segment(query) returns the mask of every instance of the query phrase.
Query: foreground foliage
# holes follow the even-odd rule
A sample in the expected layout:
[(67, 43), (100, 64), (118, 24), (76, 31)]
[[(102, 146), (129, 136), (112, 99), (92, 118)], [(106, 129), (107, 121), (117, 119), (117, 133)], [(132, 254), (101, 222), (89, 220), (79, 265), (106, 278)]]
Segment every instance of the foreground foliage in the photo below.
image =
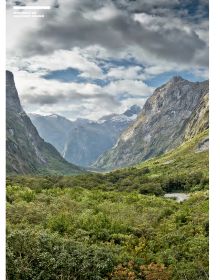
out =
[[(128, 280), (208, 280), (208, 151), (198, 151), (198, 143), (208, 135), (206, 131), (170, 153), (142, 163), (134, 167), (113, 171), (105, 174), (91, 173), (74, 176), (16, 176), (7, 178), (7, 280), (14, 280)], [(163, 198), (164, 192), (190, 192), (190, 198), (182, 203)]]
[(196, 192), (191, 195), (190, 199), (182, 203), (160, 197), (135, 193), (97, 190), (90, 190), (83, 188), (56, 187), (52, 188), (31, 188), (13, 185), (7, 187), (7, 279), (12, 280), (25, 279), (81, 279), (114, 279), (147, 280), (208, 279), (208, 199), (207, 192)]

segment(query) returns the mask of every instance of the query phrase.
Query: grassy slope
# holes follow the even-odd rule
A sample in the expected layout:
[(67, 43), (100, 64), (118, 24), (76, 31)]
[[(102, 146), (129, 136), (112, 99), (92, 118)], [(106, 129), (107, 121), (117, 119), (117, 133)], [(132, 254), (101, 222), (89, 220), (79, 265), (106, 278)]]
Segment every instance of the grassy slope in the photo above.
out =
[(175, 150), (161, 156), (142, 163), (134, 167), (121, 169), (104, 174), (96, 173), (92, 173), (73, 176), (39, 176), (41, 177), (22, 176), (8, 177), (7, 182), (8, 185), (13, 185), (15, 184), (29, 187), (33, 189), (36, 188), (73, 187), (71, 188), (80, 187), (91, 189), (95, 189), (123, 191), (133, 191), (140, 192), (144, 194), (152, 193), (157, 195), (161, 195), (168, 191), (195, 191), (208, 189), (208, 151), (197, 153), (195, 151), (199, 143), (208, 135), (208, 131), (206, 131), (181, 146)]
[(202, 141), (206, 137), (208, 136), (208, 129), (192, 139), (184, 143), (179, 147), (163, 155), (141, 163), (135, 166), (140, 169), (144, 167), (148, 167), (151, 171), (151, 176), (158, 176), (172, 174), (170, 175), (177, 174), (187, 174), (195, 172), (200, 172), (207, 176), (208, 176), (208, 151), (201, 152), (197, 153), (194, 151), (197, 149), (198, 143)]

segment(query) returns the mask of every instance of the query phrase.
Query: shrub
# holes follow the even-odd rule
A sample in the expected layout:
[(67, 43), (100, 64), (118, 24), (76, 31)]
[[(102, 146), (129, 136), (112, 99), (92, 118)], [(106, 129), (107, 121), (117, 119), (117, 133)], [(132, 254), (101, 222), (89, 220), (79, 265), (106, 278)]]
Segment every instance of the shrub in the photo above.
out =
[(105, 276), (112, 271), (114, 263), (112, 254), (103, 247), (90, 246), (90, 247), (77, 243), (72, 240), (66, 240), (54, 234), (48, 234), (44, 232), (39, 233), (28, 230), (16, 231), (8, 234), (7, 239), (7, 280), (49, 280), (74, 279), (86, 280), (90, 279), (99, 280), (104, 279)]
[(144, 195), (151, 194), (158, 195), (162, 195), (164, 192), (159, 183), (149, 182), (151, 183), (149, 183), (142, 185), (139, 192), (141, 193), (139, 194), (146, 194)]
[(49, 219), (48, 224), (48, 229), (49, 227), (52, 231), (60, 233), (60, 234), (64, 234), (64, 233), (69, 231), (71, 228), (72, 222), (71, 224), (71, 219), (69, 215), (64, 215), (66, 214), (62, 213), (56, 216)]
[(164, 266), (164, 264), (151, 263), (147, 265), (139, 265), (137, 264), (133, 261), (129, 261), (128, 263), (124, 264), (119, 264), (111, 274), (110, 279), (113, 280), (171, 280), (172, 270), (171, 268), (168, 268)]

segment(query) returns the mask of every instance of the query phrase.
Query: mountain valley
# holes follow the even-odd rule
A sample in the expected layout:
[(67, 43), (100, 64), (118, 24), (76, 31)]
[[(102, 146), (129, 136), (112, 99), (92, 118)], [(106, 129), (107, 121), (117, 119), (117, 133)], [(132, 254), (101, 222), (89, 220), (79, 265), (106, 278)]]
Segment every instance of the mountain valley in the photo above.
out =
[(61, 116), (54, 114), (46, 116), (43, 116), (35, 114), (29, 114), (30, 118), (37, 129), (41, 137), (46, 141), (52, 144), (66, 160), (80, 166), (88, 167), (97, 160), (99, 156), (109, 149), (113, 147), (121, 133), (130, 125), (133, 123), (141, 109), (138, 105), (133, 105), (122, 114), (115, 114), (104, 116), (97, 121), (79, 118), (75, 121), (71, 121)]
[(7, 131), (6, 134), (7, 139), (6, 144), (6, 164), (7, 174), (55, 174), (53, 175), (62, 174), (74, 174), (82, 172), (80, 168), (66, 161), (52, 145), (44, 141), (39, 135), (35, 127), (23, 109), (21, 105), (15, 85), (13, 74), (7, 70), (6, 75), (6, 127)]

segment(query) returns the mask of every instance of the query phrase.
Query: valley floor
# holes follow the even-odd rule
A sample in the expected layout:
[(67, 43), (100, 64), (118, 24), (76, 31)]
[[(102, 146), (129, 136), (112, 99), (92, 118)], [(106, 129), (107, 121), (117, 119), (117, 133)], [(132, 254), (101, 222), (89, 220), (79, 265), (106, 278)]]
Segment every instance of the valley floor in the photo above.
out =
[(188, 200), (178, 203), (174, 200), (152, 195), (144, 195), (136, 193), (96, 190), (90, 190), (83, 188), (58, 187), (45, 189), (41, 188), (30, 188), (22, 186), (7, 186), (7, 279), (45, 279), (128, 279), (133, 280), (144, 279), (158, 280), (179, 279), (208, 279), (208, 191), (201, 191), (191, 194)]
[[(206, 131), (174, 150), (166, 154), (135, 166), (103, 174), (95, 173), (90, 173), (74, 176), (12, 176), (7, 178), (7, 280), (138, 280), (208, 280), (208, 234), (209, 230), (208, 211), (208, 151), (197, 151), (198, 144), (208, 135)], [(185, 195), (186, 200), (179, 202), (173, 199), (165, 198), (166, 193), (180, 193), (178, 197)]]

